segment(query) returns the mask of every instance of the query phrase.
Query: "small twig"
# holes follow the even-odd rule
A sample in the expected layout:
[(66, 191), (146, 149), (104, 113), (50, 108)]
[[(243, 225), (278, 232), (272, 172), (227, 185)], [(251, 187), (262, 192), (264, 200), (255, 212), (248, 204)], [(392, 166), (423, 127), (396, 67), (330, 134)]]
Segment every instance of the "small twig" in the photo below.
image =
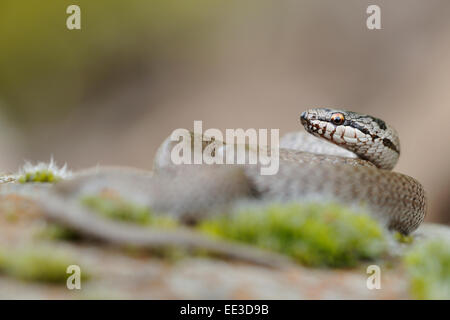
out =
[(76, 231), (81, 234), (116, 245), (130, 245), (134, 247), (146, 249), (168, 246), (174, 246), (184, 248), (189, 250), (198, 249), (204, 250), (227, 257), (270, 267), (281, 267), (292, 264), (289, 259), (281, 255), (261, 250), (255, 247), (216, 240), (206, 236), (199, 234), (184, 227), (179, 227), (174, 230), (164, 230), (153, 228), (145, 228), (136, 226), (129, 224), (117, 222), (96, 216), (79, 205), (50, 194), (39, 201), (40, 204), (43, 209), (43, 214), (49, 219)]
[(241, 244), (235, 244), (221, 240), (217, 240), (200, 234), (185, 227), (179, 227), (173, 230), (164, 230), (153, 228), (141, 227), (100, 217), (87, 210), (73, 200), (69, 200), (51, 191), (48, 185), (11, 185), (7, 188), (0, 187), (0, 194), (19, 194), (31, 198), (38, 203), (45, 218), (73, 230), (82, 235), (118, 246), (131, 246), (143, 249), (151, 249), (170, 246), (180, 247), (189, 250), (204, 250), (224, 257), (273, 268), (291, 267), (294, 263), (288, 258), (282, 255), (262, 250), (252, 246)]

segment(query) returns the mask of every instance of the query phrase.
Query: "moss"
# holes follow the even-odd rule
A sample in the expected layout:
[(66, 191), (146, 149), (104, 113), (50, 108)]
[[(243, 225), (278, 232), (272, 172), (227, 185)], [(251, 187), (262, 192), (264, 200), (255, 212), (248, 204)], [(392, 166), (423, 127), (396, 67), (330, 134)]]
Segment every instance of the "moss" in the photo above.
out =
[(19, 174), (16, 175), (15, 178), (19, 183), (53, 183), (70, 177), (72, 173), (68, 170), (66, 165), (59, 167), (52, 158), (49, 163), (42, 162), (35, 164), (28, 162), (20, 169)]
[(348, 209), (339, 205), (299, 204), (293, 203), (284, 205), (275, 204), (262, 208), (252, 208), (241, 210), (230, 215), (225, 215), (202, 222), (199, 226), (200, 230), (208, 234), (220, 237), (253, 244), (263, 248), (287, 254), (305, 265), (312, 266), (347, 267), (355, 266), (359, 260), (374, 259), (379, 257), (385, 252), (387, 247), (382, 227), (373, 219), (365, 214), (356, 214)]
[[(66, 273), (67, 268), (69, 265), (76, 264), (66, 253), (56, 250), (52, 250), (48, 248), (22, 248), (18, 250), (0, 249), (0, 272), (13, 277), (28, 281), (33, 281), (55, 283), (64, 283), (65, 285), (67, 279), (70, 275)], [(89, 278), (88, 273), (83, 269), (81, 275), (83, 281)]]
[(394, 232), (394, 234), (393, 235), (395, 240), (401, 243), (408, 244), (409, 244), (413, 243), (414, 239), (415, 238), (411, 235), (406, 235), (399, 232)]
[(115, 194), (107, 193), (103, 193), (95, 196), (86, 196), (81, 199), (81, 203), (86, 207), (103, 216), (111, 219), (135, 223), (140, 225), (167, 228), (172, 228), (178, 226), (175, 220), (168, 217), (155, 215), (148, 207), (140, 206), (128, 201)]
[(412, 297), (416, 299), (450, 299), (450, 246), (448, 242), (443, 239), (438, 239), (434, 240), (429, 240), (422, 244), (416, 246), (403, 258), (410, 281), (410, 289)]
[(38, 231), (37, 236), (41, 238), (43, 238), (51, 240), (78, 240), (81, 238), (79, 234), (75, 231), (60, 225), (53, 223), (48, 223), (50, 224), (46, 224), (43, 228)]
[(23, 183), (27, 183), (31, 182), (38, 183), (52, 183), (56, 182), (60, 180), (60, 178), (56, 176), (55, 175), (52, 171), (48, 170), (40, 170), (42, 171), (28, 172), (27, 172), (22, 175), (18, 178), (18, 182)]

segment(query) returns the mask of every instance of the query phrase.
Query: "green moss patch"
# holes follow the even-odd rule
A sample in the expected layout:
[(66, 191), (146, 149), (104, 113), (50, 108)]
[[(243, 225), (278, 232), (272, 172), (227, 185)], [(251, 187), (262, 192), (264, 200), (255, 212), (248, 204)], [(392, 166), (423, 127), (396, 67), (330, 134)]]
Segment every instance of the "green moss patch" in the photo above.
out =
[(15, 178), (19, 183), (54, 183), (64, 179), (69, 178), (72, 174), (67, 168), (67, 166), (65, 165), (61, 167), (58, 166), (52, 158), (49, 163), (42, 162), (35, 164), (28, 162), (21, 168)]
[(23, 183), (28, 183), (32, 182), (37, 183), (53, 183), (58, 181), (62, 179), (61, 178), (55, 175), (56, 174), (52, 171), (43, 169), (45, 170), (39, 170), (31, 172), (26, 172), (21, 175), (17, 180), (18, 182)]
[[(60, 251), (47, 248), (36, 248), (22, 248), (18, 250), (12, 250), (0, 248), (0, 273), (2, 273), (17, 278), (28, 281), (33, 281), (55, 283), (64, 283), (65, 285), (67, 279), (70, 275), (66, 273), (68, 265), (76, 264), (73, 259), (66, 254)], [(89, 277), (85, 270), (82, 270), (81, 276), (82, 280)]]
[(277, 204), (262, 208), (252, 208), (241, 210), (230, 215), (224, 215), (205, 221), (199, 225), (199, 229), (208, 234), (219, 237), (252, 244), (263, 248), (287, 254), (305, 265), (312, 266), (347, 267), (356, 266), (359, 260), (375, 259), (381, 256), (387, 249), (385, 237), (382, 227), (372, 218), (366, 214), (358, 214), (344, 207), (333, 204), (324, 205), (314, 204), (298, 204), (294, 203), (285, 205)]
[(81, 236), (75, 231), (64, 226), (53, 223), (48, 223), (40, 229), (38, 230), (37, 234), (36, 234), (38, 238), (42, 238), (50, 240), (64, 240), (71, 241), (80, 240)]
[(81, 199), (81, 203), (86, 207), (95, 212), (103, 216), (111, 219), (139, 224), (139, 225), (150, 226), (165, 228), (172, 228), (178, 226), (175, 220), (168, 217), (155, 215), (148, 207), (140, 206), (126, 200), (114, 193), (108, 192), (104, 192), (100, 194), (92, 196), (86, 196)]
[(405, 265), (410, 279), (411, 296), (416, 299), (450, 299), (450, 244), (443, 239), (438, 240), (429, 240), (422, 244), (415, 246), (404, 258)]
[(406, 235), (399, 232), (394, 232), (393, 235), (395, 240), (400, 243), (409, 244), (413, 243), (414, 239), (415, 238), (411, 235)]

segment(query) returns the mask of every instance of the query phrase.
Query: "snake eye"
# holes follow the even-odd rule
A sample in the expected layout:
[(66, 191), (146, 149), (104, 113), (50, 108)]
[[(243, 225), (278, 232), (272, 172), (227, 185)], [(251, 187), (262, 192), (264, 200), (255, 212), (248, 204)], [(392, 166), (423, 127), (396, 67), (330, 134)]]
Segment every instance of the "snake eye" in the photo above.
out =
[(331, 118), (331, 122), (336, 125), (340, 125), (344, 123), (345, 119), (344, 115), (341, 113), (334, 113)]

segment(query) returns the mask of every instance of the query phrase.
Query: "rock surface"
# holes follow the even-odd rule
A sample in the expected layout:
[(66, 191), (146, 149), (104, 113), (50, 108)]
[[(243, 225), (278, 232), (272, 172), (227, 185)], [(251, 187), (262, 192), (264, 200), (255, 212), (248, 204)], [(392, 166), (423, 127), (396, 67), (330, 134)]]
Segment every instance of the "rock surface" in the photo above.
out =
[[(368, 275), (366, 271), (368, 264), (349, 270), (316, 269), (303, 267), (299, 265), (283, 268), (268, 268), (235, 261), (216, 259), (200, 256), (183, 255), (178, 259), (162, 257), (159, 254), (116, 248), (89, 241), (57, 241), (43, 238), (38, 235), (44, 224), (40, 211), (33, 202), (22, 196), (9, 195), (0, 197), (0, 248), (31, 247), (35, 245), (43, 245), (65, 250), (72, 255), (83, 270), (88, 270), (91, 278), (82, 282), (82, 290), (68, 290), (65, 283), (50, 284), (23, 280), (4, 274), (0, 275), (0, 298), (9, 299), (80, 299), (103, 298), (134, 299), (406, 299), (410, 298), (408, 280), (401, 265), (395, 261), (382, 261), (375, 263), (380, 265), (382, 272), (381, 290), (369, 290), (366, 285)], [(414, 233), (416, 243), (440, 235), (450, 239), (450, 228), (442, 225), (424, 224)]]

